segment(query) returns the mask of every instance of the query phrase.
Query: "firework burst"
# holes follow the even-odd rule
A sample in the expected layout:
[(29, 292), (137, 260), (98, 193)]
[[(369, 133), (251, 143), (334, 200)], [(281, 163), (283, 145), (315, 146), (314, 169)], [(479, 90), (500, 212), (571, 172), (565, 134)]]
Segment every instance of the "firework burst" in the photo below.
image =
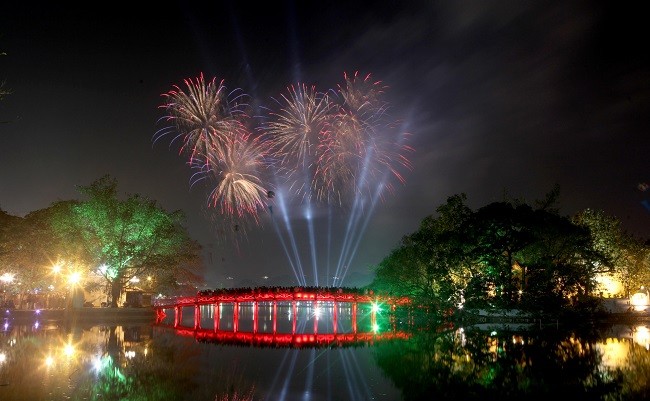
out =
[(335, 111), (328, 120), (328, 126), (321, 138), (318, 149), (317, 172), (312, 178), (311, 187), (319, 200), (326, 201), (336, 200), (341, 204), (351, 197), (371, 192), (380, 183), (391, 189), (391, 184), (385, 177), (391, 174), (403, 183), (403, 177), (399, 170), (400, 166), (410, 169), (411, 166), (405, 154), (413, 149), (404, 145), (405, 135), (396, 131), (397, 125), (393, 122), (387, 122), (387, 103), (382, 98), (385, 88), (381, 82), (371, 80), (371, 75), (366, 75), (362, 80), (357, 72), (351, 76), (344, 74), (345, 85), (339, 85), (337, 96), (332, 98), (330, 110)]
[(270, 138), (271, 145), (282, 164), (291, 164), (296, 167), (308, 165), (315, 154), (315, 150), (322, 132), (325, 128), (330, 114), (330, 109), (328, 98), (325, 94), (316, 91), (314, 86), (308, 88), (305, 84), (288, 87), (288, 93), (281, 96), (281, 100), (277, 101), (281, 108), (279, 112), (271, 112), (272, 120), (266, 125), (265, 129)]
[(185, 79), (186, 91), (175, 85), (172, 90), (162, 95), (166, 98), (166, 102), (160, 107), (165, 109), (167, 114), (164, 118), (172, 125), (157, 132), (153, 142), (171, 133), (176, 133), (172, 141), (183, 140), (178, 153), (188, 153), (191, 165), (196, 157), (222, 151), (231, 138), (245, 132), (244, 122), (247, 118), (245, 96), (238, 91), (227, 94), (223, 81), (217, 82), (214, 78), (206, 83), (203, 74), (195, 79)]
[(227, 143), (223, 144), (219, 150), (214, 149), (205, 156), (205, 163), (201, 164), (195, 163), (194, 167), (198, 172), (193, 176), (194, 182), (207, 178), (216, 183), (209, 195), (208, 200), (209, 206), (219, 209), (223, 215), (231, 216), (236, 219), (245, 219), (251, 216), (255, 222), (259, 223), (259, 213), (267, 208), (266, 200), (268, 191), (262, 177), (268, 167), (266, 160), (267, 147), (263, 143), (259, 137), (254, 137), (250, 134), (242, 134), (235, 137), (229, 138)]
[(261, 127), (269, 141), (279, 172), (286, 177), (290, 187), (297, 193), (307, 197), (310, 196), (308, 181), (303, 176), (311, 176), (318, 156), (318, 147), (331, 115), (331, 109), (328, 96), (316, 90), (314, 86), (309, 87), (304, 84), (288, 86), (286, 93), (282, 94), (280, 99), (274, 99), (277, 106), (277, 111), (269, 110), (270, 119)]
[(191, 180), (193, 185), (200, 181), (209, 183), (208, 207), (215, 209), (234, 226), (242, 227), (245, 220), (260, 224), (260, 213), (268, 207), (268, 186), (264, 176), (273, 166), (275, 179), (282, 176), (288, 181), (280, 184), (304, 199), (311, 199), (328, 204), (337, 203), (341, 206), (360, 196), (376, 194), (378, 188), (390, 187), (387, 177), (392, 176), (403, 182), (401, 167), (412, 168), (405, 154), (412, 149), (405, 145), (406, 134), (400, 133), (398, 124), (387, 120), (388, 104), (382, 99), (386, 88), (380, 81), (373, 81), (370, 75), (362, 76), (357, 73), (352, 75), (344, 74), (344, 82), (335, 90), (323, 92), (305, 84), (291, 85), (275, 102), (276, 107), (268, 110), (268, 118), (261, 126), (254, 128), (261, 135), (253, 136), (244, 95), (227, 94), (223, 81), (205, 80), (202, 73), (198, 78), (184, 80), (186, 90), (176, 86), (164, 95), (167, 101), (161, 106), (166, 112), (165, 120), (172, 123), (154, 135), (154, 142), (167, 134), (175, 133), (174, 139), (183, 141), (179, 153), (189, 153), (189, 163), (195, 170)]

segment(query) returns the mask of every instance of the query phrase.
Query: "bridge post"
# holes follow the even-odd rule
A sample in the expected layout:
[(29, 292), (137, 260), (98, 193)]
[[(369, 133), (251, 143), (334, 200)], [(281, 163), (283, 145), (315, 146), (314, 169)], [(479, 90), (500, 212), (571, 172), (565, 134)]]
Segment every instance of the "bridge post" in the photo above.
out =
[(333, 309), (333, 333), (336, 334), (337, 334), (337, 322), (338, 318), (337, 309), (338, 303), (335, 299)]
[(175, 328), (178, 327), (182, 319), (182, 308), (179, 306), (174, 306), (174, 326)]
[(313, 316), (314, 322), (313, 320), (314, 330), (314, 334), (317, 334), (318, 328), (318, 316), (316, 312), (317, 312), (318, 306), (318, 301), (314, 300), (313, 302), (314, 318)]
[(234, 301), (233, 322), (233, 331), (235, 334), (238, 330), (239, 310), (239, 303), (238, 301)]
[(201, 314), (200, 310), (200, 306), (199, 304), (195, 304), (194, 309), (194, 327), (195, 329), (199, 329), (200, 328)]
[(273, 333), (275, 336), (277, 329), (277, 301), (273, 301), (273, 318), (272, 316), (273, 324)]
[(254, 300), (253, 309), (253, 332), (254, 334), (258, 332), (258, 301), (256, 300)]
[(296, 302), (294, 299), (292, 302), (292, 314), (293, 318), (292, 325), (292, 334), (295, 334), (296, 332), (297, 312), (297, 307)]
[(215, 332), (219, 330), (220, 316), (220, 302), (215, 302), (217, 303), (213, 304), (214, 312), (214, 330)]
[(354, 334), (358, 333), (357, 332), (357, 303), (355, 300), (352, 305), (352, 329)]

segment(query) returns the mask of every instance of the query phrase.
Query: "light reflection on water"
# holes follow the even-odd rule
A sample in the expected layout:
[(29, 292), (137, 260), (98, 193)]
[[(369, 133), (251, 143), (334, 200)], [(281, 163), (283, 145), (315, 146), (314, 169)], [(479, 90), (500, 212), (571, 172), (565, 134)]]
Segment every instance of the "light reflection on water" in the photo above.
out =
[[(318, 401), (325, 400), (428, 400), (433, 392), (437, 399), (451, 399), (471, 386), (479, 386), (464, 394), (467, 398), (486, 399), (481, 389), (493, 390), (505, 386), (523, 385), (503, 379), (514, 375), (532, 386), (546, 376), (556, 380), (560, 376), (565, 383), (556, 384), (565, 391), (579, 391), (573, 384), (595, 380), (590, 371), (597, 372), (603, 384), (583, 399), (636, 399), (632, 395), (646, 394), (650, 386), (650, 356), (647, 324), (605, 326), (585, 333), (558, 328), (514, 327), (487, 325), (483, 327), (442, 327), (438, 330), (415, 330), (412, 337), (387, 340), (340, 342), (336, 345), (295, 347), (275, 344), (259, 346), (243, 341), (225, 344), (214, 340), (199, 340), (177, 328), (147, 322), (111, 324), (20, 321), (6, 320), (0, 330), (0, 400), (214, 400), (216, 395), (237, 389), (240, 396), (254, 388), (256, 400)], [(311, 309), (303, 308), (298, 317), (307, 333), (323, 333), (333, 328), (330, 314), (325, 313), (316, 319)], [(273, 333), (272, 310), (260, 307), (258, 326), (260, 335)], [(277, 332), (292, 329), (290, 310), (282, 310), (275, 325)], [(237, 327), (244, 332), (252, 329), (252, 314), (243, 307)], [(385, 318), (378, 321), (386, 331), (406, 329), (401, 322)], [(352, 330), (351, 316), (343, 312), (338, 331), (341, 335)], [(222, 310), (222, 331), (232, 326), (232, 316)], [(360, 311), (359, 328), (368, 328), (366, 311)], [(553, 388), (532, 388), (553, 397)], [(193, 324), (193, 314), (185, 314), (183, 323)], [(610, 392), (611, 382), (619, 386)], [(203, 323), (211, 324), (207, 314)], [(579, 359), (581, 369), (574, 369)]]

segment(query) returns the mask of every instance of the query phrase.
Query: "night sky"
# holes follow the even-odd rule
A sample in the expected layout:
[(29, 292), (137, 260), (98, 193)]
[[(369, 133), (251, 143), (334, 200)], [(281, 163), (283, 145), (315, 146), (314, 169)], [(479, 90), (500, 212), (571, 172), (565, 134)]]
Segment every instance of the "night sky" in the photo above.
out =
[[(140, 195), (156, 200), (163, 209), (184, 211), (190, 235), (204, 246), (208, 286), (294, 285), (296, 271), (303, 270), (308, 284), (328, 285), (334, 274), (344, 273), (343, 285), (365, 285), (372, 279), (371, 269), (450, 196), (465, 192), (473, 209), (507, 197), (533, 202), (560, 185), (559, 211), (566, 216), (586, 208), (598, 209), (621, 220), (626, 230), (643, 238), (650, 237), (649, 191), (638, 185), (650, 181), (648, 27), (640, 9), (598, 1), (557, 1), (553, 2), (485, 1), (268, 2), (261, 6), (248, 2), (154, 2), (155, 8), (121, 6), (117, 3), (97, 3), (85, 10), (50, 2), (10, 2), (2, 6), (0, 22), (0, 79), (12, 93), (0, 101), (0, 208), (19, 217), (60, 200), (81, 198), (77, 188), (108, 174), (117, 180), (119, 193)], [(206, 202), (212, 183), (190, 185), (192, 170), (171, 140), (152, 141), (164, 115), (162, 95), (189, 78), (223, 79), (229, 89), (239, 88), (259, 104), (268, 104), (293, 83), (306, 83), (327, 91), (343, 81), (343, 74), (358, 72), (384, 83), (390, 116), (401, 121), (414, 151), (407, 155), (413, 167), (374, 208), (367, 207), (351, 248), (341, 251), (351, 207), (322, 204), (314, 216), (314, 239), (310, 242), (302, 207), (294, 198), (288, 219), (295, 232), (295, 249), (288, 239), (285, 223), (277, 227), (269, 215), (241, 235), (225, 235), (218, 211)], [(318, 246), (316, 254), (309, 253), (311, 242)]]

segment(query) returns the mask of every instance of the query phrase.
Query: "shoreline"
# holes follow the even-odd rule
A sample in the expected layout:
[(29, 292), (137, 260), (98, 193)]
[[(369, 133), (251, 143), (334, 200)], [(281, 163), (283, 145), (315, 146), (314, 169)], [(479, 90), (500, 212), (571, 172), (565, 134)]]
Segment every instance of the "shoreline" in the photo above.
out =
[(121, 320), (134, 320), (155, 322), (156, 316), (155, 310), (149, 307), (139, 308), (112, 308), (108, 307), (100, 308), (87, 308), (57, 309), (41, 309), (37, 310), (23, 309), (16, 309), (4, 310), (2, 314), (3, 319), (30, 320), (35, 318), (46, 320), (62, 320), (93, 321), (95, 322)]

